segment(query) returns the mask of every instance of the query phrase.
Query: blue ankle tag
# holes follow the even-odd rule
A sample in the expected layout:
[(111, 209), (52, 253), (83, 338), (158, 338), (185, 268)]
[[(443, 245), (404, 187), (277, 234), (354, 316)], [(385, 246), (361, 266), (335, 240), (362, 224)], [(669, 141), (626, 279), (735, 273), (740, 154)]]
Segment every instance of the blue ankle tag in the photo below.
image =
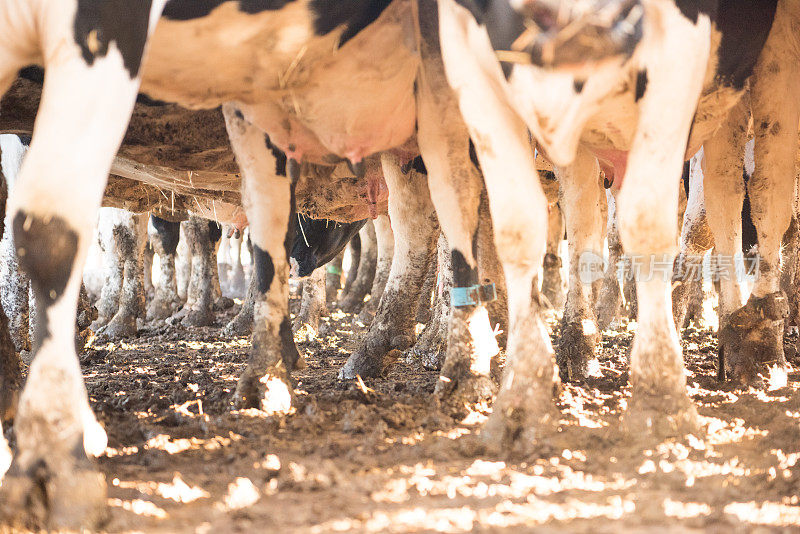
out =
[(496, 299), (496, 294), (495, 283), (483, 285), (476, 285), (465, 287), (453, 287), (451, 290), (451, 303), (453, 307), (472, 306), (493, 301)]

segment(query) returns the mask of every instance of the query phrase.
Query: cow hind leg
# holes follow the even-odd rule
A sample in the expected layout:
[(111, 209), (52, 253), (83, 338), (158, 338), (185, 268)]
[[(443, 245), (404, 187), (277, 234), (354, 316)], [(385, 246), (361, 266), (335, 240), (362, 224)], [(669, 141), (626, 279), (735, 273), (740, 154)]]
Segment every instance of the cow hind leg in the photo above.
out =
[(168, 221), (152, 215), (151, 220), (151, 231), (149, 228), (149, 236), (155, 253), (159, 258), (159, 270), (155, 287), (155, 294), (153, 299), (147, 307), (147, 320), (163, 320), (172, 315), (180, 305), (180, 300), (177, 291), (175, 257), (179, 238), (180, 223)]
[[(384, 153), (381, 158), (384, 175), (389, 191), (389, 213), (394, 226), (395, 245), (391, 270), (375, 317), (361, 345), (350, 357), (340, 372), (339, 378), (351, 379), (357, 376), (378, 376), (400, 356), (399, 351), (407, 349), (413, 344), (415, 320), (421, 287), (430, 260), (435, 250), (436, 220), (425, 176), (412, 169), (406, 175), (402, 172), (400, 163), (394, 154)], [(362, 246), (366, 245), (362, 235)], [(362, 254), (361, 264), (365, 261)]]
[(600, 339), (600, 333), (592, 305), (592, 283), (603, 277), (601, 240), (602, 230), (601, 204), (605, 202), (604, 193), (598, 179), (598, 167), (595, 159), (588, 151), (581, 149), (570, 167), (556, 170), (561, 188), (561, 203), (564, 208), (570, 256), (569, 287), (561, 328), (557, 359), (563, 380), (581, 380), (587, 377), (589, 361), (595, 358), (595, 350)]
[(616, 209), (616, 198), (609, 188), (606, 192), (606, 201), (608, 205), (607, 230), (608, 256), (608, 262), (596, 304), (595, 309), (599, 330), (605, 330), (619, 317), (622, 301), (622, 290), (620, 276), (620, 262), (623, 258), (623, 250), (619, 235), (618, 220)]
[(293, 326), (293, 331), (298, 339), (310, 341), (317, 337), (319, 330), (321, 317), (327, 314), (327, 308), (325, 298), (325, 284), (326, 272), (323, 267), (318, 267), (309, 277), (303, 280), (303, 284), (300, 310), (296, 316)]
[[(268, 413), (284, 413), (290, 411), (293, 392), (289, 377), (299, 358), (292, 334), (288, 308), (289, 287), (288, 280), (289, 271), (287, 243), (291, 243), (294, 228), (291, 224), (293, 182), (284, 173), (287, 165), (284, 157), (269, 150), (265, 144), (265, 134), (245, 119), (240, 111), (233, 105), (225, 105), (223, 109), (230, 141), (242, 173), (242, 194), (253, 242), (255, 290), (253, 312), (254, 320), (251, 350), (247, 366), (237, 386), (234, 401), (240, 408), (259, 408)], [(289, 162), (288, 168), (297, 169), (297, 162)]]

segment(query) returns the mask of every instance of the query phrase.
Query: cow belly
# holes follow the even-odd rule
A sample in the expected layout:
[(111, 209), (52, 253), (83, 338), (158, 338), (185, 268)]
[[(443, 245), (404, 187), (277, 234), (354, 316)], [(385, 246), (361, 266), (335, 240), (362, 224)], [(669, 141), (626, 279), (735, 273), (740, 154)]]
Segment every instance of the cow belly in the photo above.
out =
[(239, 11), (235, 2), (225, 3), (204, 17), (185, 21), (162, 19), (156, 29), (144, 67), (142, 91), (153, 97), (196, 108), (212, 108), (229, 101), (241, 103), (248, 118), (269, 134), (273, 142), (290, 156), (318, 162), (330, 162), (329, 154), (357, 161), (370, 154), (399, 145), (412, 135), (415, 122), (413, 86), (418, 64), (409, 2), (396, 0), (370, 25), (339, 47), (341, 28), (322, 36), (315, 33), (312, 15), (306, 2), (291, 2), (281, 9), (249, 14)]

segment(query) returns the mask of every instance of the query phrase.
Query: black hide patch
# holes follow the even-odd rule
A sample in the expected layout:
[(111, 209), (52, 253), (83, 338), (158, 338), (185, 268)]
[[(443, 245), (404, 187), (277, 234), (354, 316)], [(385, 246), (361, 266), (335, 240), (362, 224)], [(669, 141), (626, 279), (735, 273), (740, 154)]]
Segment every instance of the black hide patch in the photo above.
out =
[(391, 4), (392, 0), (311, 0), (310, 6), (314, 19), (314, 30), (319, 35), (326, 35), (340, 26), (346, 26), (340, 40), (340, 47), (376, 20), (387, 7)]
[(183, 21), (201, 18), (207, 16), (216, 8), (225, 3), (235, 1), (238, 3), (238, 8), (242, 13), (253, 14), (270, 10), (274, 11), (281, 9), (295, 0), (169, 0), (166, 5), (162, 13), (162, 17), (173, 20), (179, 20)]
[[(271, 143), (269, 136), (265, 134), (265, 145), (271, 152), (276, 159), (275, 168), (275, 172), (277, 176), (287, 176), (287, 158), (284, 152)], [(242, 114), (237, 109), (236, 114)], [(243, 118), (243, 116), (239, 118)]]
[(582, 90), (584, 86), (585, 82), (585, 80), (574, 79), (573, 82), (573, 88), (576, 94), (579, 94)]
[[(713, 22), (717, 11), (718, 0), (675, 0), (675, 3), (685, 17), (694, 23), (697, 23), (700, 14), (707, 14)], [(730, 3), (737, 3), (746, 2), (750, 0), (733, 0), (735, 1)]]
[(648, 78), (646, 69), (642, 69), (637, 72), (635, 90), (635, 102), (638, 102), (644, 95), (646, 91), (648, 82)]
[(772, 26), (778, 0), (740, 0), (738, 1), (721, 2), (717, 15), (716, 26), (722, 35), (717, 54), (718, 60), (717, 65), (716, 78), (719, 83), (741, 90), (752, 73)]
[(452, 265), (453, 271), (453, 279), (454, 287), (468, 287), (478, 284), (478, 273), (477, 268), (470, 267), (462, 253), (458, 249), (453, 249), (451, 252)]
[(256, 272), (256, 287), (260, 294), (264, 294), (268, 291), (275, 277), (275, 268), (272, 258), (269, 253), (263, 250), (257, 245), (253, 244), (253, 259)]
[(151, 214), (151, 223), (156, 231), (161, 240), (165, 253), (170, 254), (170, 255), (175, 253), (179, 242), (180, 231), (180, 223), (169, 221)]
[(20, 264), (29, 276), (37, 293), (37, 300), (41, 298), (45, 306), (49, 306), (63, 294), (71, 274), (78, 246), (78, 235), (62, 218), (55, 216), (46, 221), (40, 217), (19, 212), (13, 220), (13, 232)]
[(295, 344), (289, 317), (284, 316), (279, 327), (279, 334), (281, 343), (282, 357), (284, 365), (288, 371), (293, 371), (299, 358), (299, 354)]
[(78, 0), (77, 10), (74, 23), (74, 37), (76, 44), (80, 47), (83, 58), (90, 67), (96, 58), (107, 56), (110, 43), (114, 42), (122, 55), (124, 65), (132, 79), (138, 76), (148, 32), (151, 0)]

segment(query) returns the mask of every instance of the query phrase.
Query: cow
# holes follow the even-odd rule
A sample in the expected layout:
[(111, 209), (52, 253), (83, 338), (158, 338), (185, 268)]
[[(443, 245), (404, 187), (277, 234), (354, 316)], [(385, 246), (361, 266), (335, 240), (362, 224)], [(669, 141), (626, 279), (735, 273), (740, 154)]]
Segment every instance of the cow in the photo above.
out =
[[(103, 511), (105, 485), (84, 454), (102, 451), (106, 442), (89, 406), (71, 340), (80, 271), (111, 163), (140, 90), (153, 100), (175, 102), (194, 108), (214, 109), (221, 105), (230, 142), (241, 172), (241, 191), (255, 255), (257, 289), (252, 350), (235, 392), (236, 405), (275, 413), (289, 411), (293, 397), (289, 375), (298, 358), (289, 327), (287, 235), (291, 230), (293, 185), (300, 177), (301, 165), (349, 162), (358, 177), (364, 170), (364, 159), (378, 152), (389, 192), (398, 201), (389, 207), (391, 219), (405, 219), (414, 230), (395, 238), (407, 248), (410, 261), (429, 261), (436, 214), (451, 246), (458, 307), (451, 317), (447, 358), (465, 362), (451, 367), (459, 376), (444, 377), (468, 395), (489, 376), (485, 337), (493, 337), (483, 303), (494, 297), (489, 284), (480, 284), (473, 244), (476, 231), (481, 177), (469, 168), (468, 134), (444, 75), (440, 54), (435, 5), (399, 0), (284, 2), (161, 0), (133, 3), (120, 0), (73, 0), (62, 2), (4, 0), (0, 5), (4, 39), (0, 52), (0, 91), (9, 87), (22, 66), (42, 64), (46, 73), (35, 135), (9, 205), (16, 245), (37, 294), (41, 320), (37, 348), (15, 420), (17, 455), (3, 483), (3, 509), (13, 516), (40, 506), (49, 527), (91, 524)], [(341, 374), (346, 378), (379, 374), (392, 341), (412, 330), (414, 314), (400, 307), (397, 317), (383, 304), (375, 317), (386, 330), (372, 332), (371, 345), (352, 354)], [(417, 301), (422, 274), (399, 278), (383, 292), (396, 295), (394, 302)], [(414, 139), (429, 171), (428, 180), (402, 169), (416, 154)], [(286, 173), (279, 173), (273, 145), (287, 155)], [(480, 331), (481, 343), (462, 342)], [(52, 397), (61, 399), (54, 412)]]
[[(573, 210), (598, 204), (597, 165), (619, 190), (617, 206), (621, 241), (635, 262), (639, 325), (631, 352), (632, 395), (624, 419), (627, 429), (653, 433), (679, 433), (697, 428), (696, 410), (687, 396), (682, 356), (670, 310), (670, 277), (658, 272), (663, 267), (671, 271), (677, 240), (678, 181), (684, 161), (714, 134), (740, 100), (771, 27), (777, 2), (700, 2), (646, 1), (599, 3), (593, 2), (531, 2), (444, 0), (439, 3), (442, 49), (448, 80), (459, 96), (459, 106), (475, 143), (489, 193), (497, 244), (503, 258), (509, 288), (529, 286), (544, 250), (545, 200), (534, 174), (527, 131), (567, 179), (560, 181), (570, 202), (563, 206), (568, 224)], [(511, 321), (509, 367), (486, 430), (489, 440), (518, 442), (544, 433), (553, 424), (553, 383), (552, 350), (538, 316), (539, 306), (528, 302), (510, 302)], [(563, 363), (569, 377), (584, 375), (597, 324), (589, 312), (578, 321), (576, 335), (586, 338), (586, 351), (573, 351)], [(595, 244), (602, 230), (597, 217), (587, 220), (585, 246), (599, 258)], [(760, 291), (759, 299), (775, 293)]]

